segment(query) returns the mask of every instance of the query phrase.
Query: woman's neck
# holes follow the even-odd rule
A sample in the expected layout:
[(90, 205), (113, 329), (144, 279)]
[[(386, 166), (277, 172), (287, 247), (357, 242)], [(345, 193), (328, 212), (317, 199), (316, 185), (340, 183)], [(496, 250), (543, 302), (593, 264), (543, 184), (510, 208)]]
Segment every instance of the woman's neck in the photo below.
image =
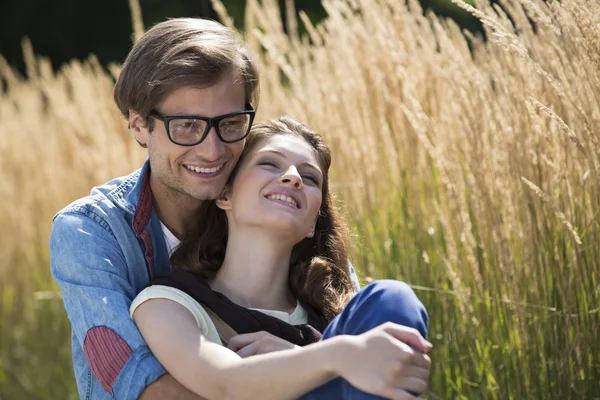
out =
[(284, 244), (277, 238), (261, 229), (254, 229), (243, 232), (229, 233), (226, 254), (222, 265), (214, 279), (210, 281), (211, 288), (223, 294), (236, 304), (249, 308), (258, 308), (291, 312), (295, 309), (297, 302), (289, 287), (289, 265), (292, 247), (288, 244)]

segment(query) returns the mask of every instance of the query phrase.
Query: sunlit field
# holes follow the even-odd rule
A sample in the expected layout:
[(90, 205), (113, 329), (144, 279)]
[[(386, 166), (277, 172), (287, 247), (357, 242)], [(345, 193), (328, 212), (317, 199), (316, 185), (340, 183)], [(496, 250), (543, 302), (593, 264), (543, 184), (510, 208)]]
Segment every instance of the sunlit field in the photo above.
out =
[[(244, 21), (247, 39), (262, 68), (261, 99), (258, 121), (284, 114), (305, 122), (323, 134), (334, 152), (333, 186), (357, 237), (352, 259), (363, 282), (379, 278), (397, 278), (410, 283), (429, 310), (433, 364), (428, 399), (600, 399), (600, 2), (593, 0), (499, 0), (499, 7), (480, 2), (475, 9), (459, 0), (454, 1), (482, 20), (486, 38), (462, 32), (453, 22), (423, 13), (416, 0), (324, 0), (328, 18), (315, 27), (304, 15), (288, 15), (289, 34), (285, 33), (276, 0), (249, 0)], [(18, 76), (0, 56), (0, 80), (5, 89), (0, 98), (0, 399), (77, 399), (71, 364), (70, 326), (49, 270), (48, 239), (53, 215), (71, 201), (88, 193), (91, 187), (139, 168), (146, 156), (137, 145), (112, 100), (112, 87), (120, 66), (103, 69), (94, 58), (53, 71), (48, 60), (36, 58), (34, 46), (24, 41), (28, 69), (26, 77)], [(233, 24), (223, 7), (218, 7), (223, 22)]]

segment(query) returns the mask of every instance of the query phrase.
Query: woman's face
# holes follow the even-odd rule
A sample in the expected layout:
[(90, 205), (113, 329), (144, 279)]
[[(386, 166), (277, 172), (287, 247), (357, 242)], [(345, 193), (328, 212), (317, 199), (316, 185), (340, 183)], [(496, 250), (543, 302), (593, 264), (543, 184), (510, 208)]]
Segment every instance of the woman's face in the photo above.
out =
[(219, 200), (217, 204), (228, 212), (228, 222), (230, 231), (241, 225), (264, 228), (293, 239), (296, 243), (314, 234), (314, 227), (322, 200), (323, 173), (314, 148), (301, 137), (287, 134), (279, 134), (261, 140), (244, 158), (234, 182), (226, 195), (226, 201)]

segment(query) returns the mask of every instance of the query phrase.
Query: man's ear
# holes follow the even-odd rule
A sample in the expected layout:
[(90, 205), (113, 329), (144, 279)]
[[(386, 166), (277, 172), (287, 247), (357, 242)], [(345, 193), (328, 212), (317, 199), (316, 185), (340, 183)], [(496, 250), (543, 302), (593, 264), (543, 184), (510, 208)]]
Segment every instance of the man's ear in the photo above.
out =
[(219, 196), (215, 201), (215, 205), (222, 210), (226, 211), (231, 209), (231, 205), (230, 194), (231, 190), (229, 185), (226, 185), (225, 187)]
[(141, 115), (136, 112), (132, 110), (129, 110), (129, 119), (128, 117), (130, 131), (132, 131), (135, 139), (142, 148), (147, 148), (148, 140), (148, 131), (144, 120)]

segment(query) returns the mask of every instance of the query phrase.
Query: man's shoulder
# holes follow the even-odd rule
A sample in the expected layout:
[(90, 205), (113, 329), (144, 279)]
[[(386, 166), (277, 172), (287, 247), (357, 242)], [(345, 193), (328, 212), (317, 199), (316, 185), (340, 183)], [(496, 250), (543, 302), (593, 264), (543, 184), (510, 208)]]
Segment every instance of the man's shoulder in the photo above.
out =
[(60, 215), (79, 215), (89, 217), (97, 216), (101, 218), (111, 212), (111, 209), (113, 213), (117, 210), (113, 210), (115, 207), (114, 203), (105, 195), (101, 193), (90, 195), (76, 200), (66, 206), (54, 215), (53, 219), (55, 222)]
[(78, 199), (72, 202), (56, 213), (53, 219), (55, 220), (58, 216), (66, 214), (73, 214), (104, 219), (116, 214), (121, 216), (127, 213), (134, 213), (136, 205), (132, 203), (129, 196), (139, 180), (141, 170), (138, 170), (129, 175), (115, 178), (99, 186), (93, 187), (89, 195)]

